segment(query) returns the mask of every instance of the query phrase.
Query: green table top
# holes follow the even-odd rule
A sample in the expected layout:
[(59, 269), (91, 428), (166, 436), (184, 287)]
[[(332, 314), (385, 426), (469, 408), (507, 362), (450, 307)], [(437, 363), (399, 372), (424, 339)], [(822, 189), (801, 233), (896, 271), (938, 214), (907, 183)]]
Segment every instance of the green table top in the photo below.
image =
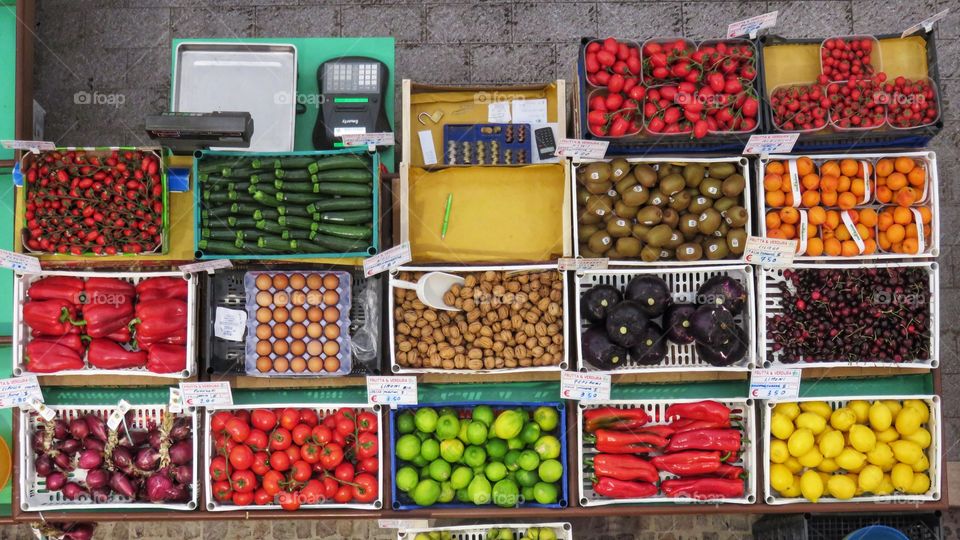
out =
[[(0, 110), (0, 139), (15, 139), (15, 99), (16, 55), (16, 9), (15, 2), (11, 0), (1, 0), (0, 5), (0, 67)], [(14, 151), (0, 148), (0, 160), (14, 159)], [(3, 245), (4, 250), (10, 248)]]

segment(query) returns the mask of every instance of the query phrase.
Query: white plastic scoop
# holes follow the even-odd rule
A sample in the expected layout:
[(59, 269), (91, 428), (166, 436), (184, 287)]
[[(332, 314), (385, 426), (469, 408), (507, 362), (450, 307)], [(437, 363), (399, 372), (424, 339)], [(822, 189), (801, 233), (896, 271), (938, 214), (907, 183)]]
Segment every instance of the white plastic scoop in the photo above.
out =
[(452, 306), (448, 306), (443, 300), (444, 294), (454, 285), (463, 285), (465, 282), (462, 277), (442, 272), (428, 272), (421, 277), (416, 283), (399, 280), (394, 281), (396, 286), (404, 289), (415, 290), (418, 298), (423, 304), (433, 309), (453, 311), (461, 311), (461, 309)]

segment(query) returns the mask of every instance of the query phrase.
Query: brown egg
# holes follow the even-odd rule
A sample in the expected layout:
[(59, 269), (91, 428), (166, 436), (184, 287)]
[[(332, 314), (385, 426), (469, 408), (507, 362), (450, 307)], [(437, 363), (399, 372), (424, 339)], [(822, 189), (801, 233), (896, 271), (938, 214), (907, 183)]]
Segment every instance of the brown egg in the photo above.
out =
[(340, 335), (340, 327), (336, 324), (329, 324), (324, 327), (323, 333), (325, 337), (331, 340), (337, 339)]
[(307, 363), (302, 357), (298, 356), (290, 361), (290, 369), (296, 373), (300, 373), (304, 371), (307, 367)]
[(256, 314), (256, 318), (258, 322), (262, 323), (266, 323), (273, 319), (273, 315), (270, 309), (266, 307), (262, 307), (257, 310)]
[(290, 311), (290, 319), (296, 323), (303, 322), (307, 317), (307, 311), (303, 307), (299, 306), (294, 306)]
[(306, 351), (306, 346), (304, 342), (300, 340), (296, 340), (290, 343), (290, 354), (297, 356), (303, 355)]
[(312, 306), (317, 306), (321, 305), (323, 300), (323, 296), (321, 292), (317, 290), (310, 290), (306, 296), (306, 304)]
[(274, 309), (272, 316), (274, 321), (281, 323), (285, 323), (289, 318), (289, 314), (288, 310), (284, 307), (278, 307)]
[(311, 372), (317, 373), (323, 370), (323, 360), (320, 358), (315, 356), (311, 356), (307, 362), (307, 369)]
[(286, 289), (289, 285), (289, 281), (286, 275), (282, 274), (277, 274), (273, 276), (272, 283), (274, 288), (278, 290)]
[(333, 323), (339, 320), (340, 316), (340, 312), (337, 308), (333, 306), (329, 306), (324, 309), (323, 318), (328, 323)]
[(313, 306), (308, 309), (307, 313), (307, 317), (310, 321), (315, 322), (320, 322), (323, 318), (323, 309), (317, 306)]
[(333, 274), (328, 274), (323, 277), (323, 287), (329, 290), (338, 288), (340, 282), (338, 277)]
[(268, 356), (261, 356), (257, 359), (256, 364), (257, 370), (261, 372), (261, 373), (265, 373), (271, 370), (273, 366), (273, 362), (271, 360)]
[(334, 306), (338, 303), (340, 298), (338, 293), (334, 290), (326, 290), (323, 294), (322, 300), (324, 304), (330, 306)]
[(266, 356), (270, 354), (272, 350), (272, 346), (269, 340), (259, 340), (255, 348), (257, 354), (261, 356)]
[(323, 351), (323, 345), (320, 341), (312, 340), (307, 343), (307, 353), (311, 356), (319, 356)]
[(305, 305), (307, 297), (306, 293), (300, 290), (294, 290), (290, 295), (290, 304), (300, 306)]
[(273, 367), (276, 372), (280, 373), (284, 373), (288, 371), (289, 365), (288, 360), (284, 357), (280, 357), (273, 360)]
[(285, 324), (276, 324), (273, 328), (273, 334), (277, 339), (281, 340), (286, 339), (289, 334), (289, 327)]
[(255, 300), (258, 306), (264, 307), (269, 306), (272, 302), (273, 296), (267, 291), (259, 291), (256, 296)]
[(324, 370), (328, 372), (336, 372), (340, 367), (340, 361), (335, 357), (327, 357), (323, 363)]
[(323, 283), (323, 279), (321, 275), (314, 273), (307, 275), (306, 284), (310, 289), (319, 289)]
[(335, 356), (339, 353), (340, 349), (339, 344), (335, 341), (328, 341), (323, 344), (323, 351), (325, 355), (330, 356)]
[(268, 339), (272, 334), (272, 330), (269, 324), (261, 324), (257, 326), (256, 334), (257, 338), (261, 340)]
[(302, 324), (298, 323), (291, 326), (290, 331), (290, 336), (295, 339), (303, 339), (307, 334), (307, 328)]
[(266, 274), (259, 274), (255, 280), (255, 284), (257, 288), (262, 291), (268, 290), (272, 285), (272, 280), (270, 276)]
[(281, 356), (286, 356), (289, 351), (289, 347), (288, 343), (284, 340), (278, 340), (273, 343), (273, 351), (276, 355)]
[(305, 287), (306, 281), (305, 277), (299, 273), (295, 273), (290, 275), (289, 282), (289, 286), (293, 289), (301, 289)]
[(277, 291), (273, 296), (273, 302), (275, 306), (287, 306), (289, 303), (289, 294), (285, 291)]
[(316, 339), (320, 337), (323, 333), (323, 325), (317, 322), (312, 322), (307, 327), (307, 334), (312, 338)]

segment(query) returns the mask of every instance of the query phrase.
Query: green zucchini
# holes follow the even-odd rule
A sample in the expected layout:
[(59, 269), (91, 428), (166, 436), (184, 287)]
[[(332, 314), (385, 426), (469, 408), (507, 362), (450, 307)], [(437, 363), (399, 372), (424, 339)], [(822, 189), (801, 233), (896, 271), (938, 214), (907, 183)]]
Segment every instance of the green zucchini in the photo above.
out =
[(368, 243), (364, 241), (356, 239), (348, 239), (320, 234), (313, 234), (309, 243), (316, 251), (321, 253), (325, 252), (346, 253), (358, 251), (363, 251), (368, 247)]
[(276, 196), (279, 190), (269, 184), (263, 183), (258, 184), (251, 184), (248, 190), (248, 192), (252, 194), (258, 191), (261, 191), (267, 194)]
[(281, 202), (275, 196), (265, 193), (261, 191), (256, 191), (253, 195), (254, 200), (264, 205), (275, 208), (281, 206)]
[(256, 228), (260, 230), (275, 234), (281, 234), (285, 228), (276, 222), (264, 220), (256, 221)]
[(351, 211), (333, 211), (321, 213), (321, 222), (348, 225), (358, 224), (371, 223), (373, 218), (373, 212), (370, 210), (353, 210)]
[(274, 254), (286, 251), (289, 251), (289, 248), (277, 249), (259, 246), (259, 238), (257, 242), (247, 242), (238, 239), (236, 242), (237, 247), (241, 250), (242, 253), (251, 254)]
[(318, 182), (340, 182), (363, 183), (372, 182), (373, 176), (370, 171), (358, 169), (343, 169), (341, 170), (333, 170), (320, 172), (315, 175)]
[(202, 163), (197, 166), (198, 173), (205, 174), (210, 174), (220, 172), (224, 166), (235, 162), (235, 159), (226, 158), (228, 159), (204, 159)]
[(334, 198), (316, 201), (307, 206), (307, 210), (313, 213), (334, 210), (355, 210), (368, 209), (372, 207), (372, 201), (370, 198), (356, 197), (342, 197), (340, 198)]
[(314, 194), (279, 192), (275, 195), (278, 201), (305, 205), (310, 203), (316, 198)]
[(276, 209), (270, 208), (256, 209), (253, 214), (253, 218), (258, 221), (266, 219), (275, 221), (282, 214)]
[(315, 214), (310, 212), (305, 208), (301, 206), (289, 206), (283, 205), (278, 208), (279, 214), (285, 216), (295, 216), (313, 218)]
[(371, 169), (371, 164), (366, 158), (356, 155), (341, 154), (322, 158), (316, 162), (318, 172), (322, 171), (340, 169)]
[(274, 168), (287, 170), (294, 169), (305, 169), (311, 173), (315, 173), (318, 169), (315, 158), (311, 157), (303, 157), (295, 156), (293, 157), (284, 157), (274, 160)]
[(275, 172), (276, 177), (281, 179), (296, 180), (314, 180), (313, 175), (311, 172), (305, 169), (294, 169), (290, 170), (286, 169), (276, 169)]
[(224, 204), (230, 202), (244, 202), (251, 201), (250, 197), (235, 191), (219, 191), (215, 192), (204, 192), (204, 200), (211, 203), (220, 204)]
[(214, 175), (200, 175), (206, 178), (200, 180), (206, 187), (210, 187), (220, 185), (224, 185), (234, 180), (222, 176)]
[(240, 214), (249, 215), (259, 209), (259, 206), (254, 203), (235, 203), (231, 205), (231, 209), (234, 214)]
[(294, 239), (290, 240), (285, 240), (275, 237), (261, 236), (257, 242), (258, 247), (288, 251), (293, 250), (294, 251), (298, 249), (298, 241)]
[(317, 230), (318, 223), (309, 218), (307, 218), (296, 216), (281, 216), (278, 220), (278, 224), (282, 227), (289, 227), (313, 230)]
[(231, 190), (239, 192), (246, 192), (253, 185), (248, 181), (244, 182), (230, 182), (226, 184), (228, 190)]
[(231, 242), (202, 239), (198, 241), (198, 248), (202, 251), (217, 254), (242, 254), (243, 250)]
[(278, 190), (282, 190), (286, 192), (305, 193), (319, 193), (319, 185), (311, 182), (297, 181), (285, 181), (280, 179), (276, 179), (273, 184)]
[(316, 233), (313, 231), (298, 229), (289, 229), (285, 230), (281, 233), (281, 237), (285, 240), (295, 239), (298, 240), (309, 240), (312, 234)]
[(235, 204), (234, 205), (226, 206), (216, 206), (204, 209), (201, 212), (201, 219), (206, 220), (210, 218), (222, 217), (226, 217), (235, 212), (232, 209)]
[(250, 217), (235, 217), (231, 216), (227, 218), (228, 225), (233, 228), (245, 228), (252, 229), (256, 227), (257, 221)]
[(336, 182), (327, 182), (319, 184), (318, 193), (328, 195), (355, 196), (361, 197), (368, 196), (373, 192), (370, 185), (356, 183)]
[(260, 172), (258, 169), (248, 168), (235, 168), (225, 167), (222, 171), (223, 176), (230, 178), (248, 178)]
[(217, 229), (203, 228), (201, 231), (201, 237), (207, 239), (222, 241), (233, 240), (236, 238), (235, 232), (229, 229)]
[(369, 240), (372, 236), (372, 226), (336, 225), (334, 224), (322, 223), (317, 225), (317, 232), (324, 235), (360, 240)]
[(250, 176), (249, 181), (253, 184), (258, 184), (269, 183), (275, 180), (276, 176), (273, 171), (263, 171), (263, 172)]

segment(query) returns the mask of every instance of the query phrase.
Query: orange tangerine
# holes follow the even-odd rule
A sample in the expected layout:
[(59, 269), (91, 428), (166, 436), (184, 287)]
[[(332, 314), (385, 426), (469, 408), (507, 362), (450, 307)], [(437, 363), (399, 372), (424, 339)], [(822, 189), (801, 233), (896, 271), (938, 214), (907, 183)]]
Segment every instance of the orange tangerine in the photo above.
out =
[(828, 192), (821, 192), (821, 203), (825, 206), (835, 206), (837, 202), (838, 198), (838, 193), (835, 191), (830, 191)]
[(820, 193), (817, 191), (807, 191), (802, 194), (801, 200), (801, 205), (808, 208), (818, 205), (820, 202)]
[(824, 226), (830, 229), (836, 229), (840, 223), (841, 220), (839, 212), (835, 210), (828, 210), (826, 214), (826, 219), (824, 223)]
[(851, 183), (851, 187), (850, 191), (857, 196), (858, 200), (862, 200), (864, 194), (865, 188), (865, 184), (863, 178), (854, 178)]
[(798, 173), (801, 177), (814, 172), (815, 170), (814, 164), (812, 160), (808, 157), (804, 156), (797, 159), (796, 164)]
[(885, 158), (878, 161), (876, 165), (876, 172), (879, 177), (886, 177), (894, 171), (894, 160), (887, 158)]
[(829, 238), (824, 241), (824, 252), (829, 256), (839, 256), (842, 251), (842, 246), (840, 241), (835, 238)]
[(885, 185), (878, 185), (876, 192), (876, 197), (879, 202), (883, 203), (887, 203), (891, 202), (893, 197), (893, 193), (890, 188)]
[(837, 161), (831, 160), (822, 164), (820, 168), (821, 174), (825, 176), (827, 175), (841, 177), (841, 169)]
[(906, 225), (912, 221), (912, 213), (909, 208), (901, 207), (895, 207), (893, 211), (894, 222), (899, 224)]
[(764, 178), (763, 184), (766, 191), (779, 191), (781, 188), (782, 178), (779, 174), (768, 173)]
[(824, 223), (826, 219), (826, 212), (824, 208), (820, 206), (815, 206), (810, 208), (808, 212), (808, 220), (810, 224), (815, 225), (819, 225)]
[(915, 163), (912, 158), (904, 156), (896, 158), (894, 165), (895, 171), (905, 174), (911, 171), (915, 167)]
[(790, 224), (796, 224), (799, 220), (799, 210), (793, 207), (785, 207), (780, 210), (779, 215), (780, 219), (783, 223)]
[(801, 184), (805, 189), (809, 190), (813, 190), (819, 187), (820, 178), (818, 175), (812, 173), (801, 176)]
[(766, 214), (765, 222), (767, 230), (778, 229), (782, 221), (781, 220), (777, 211), (771, 211)]
[(859, 165), (857, 161), (852, 159), (843, 159), (840, 163), (840, 170), (843, 175), (851, 177), (856, 175), (859, 169)]
[(809, 256), (819, 256), (823, 254), (824, 249), (824, 245), (823, 241), (819, 238), (810, 238), (807, 242), (807, 247), (806, 254)]
[(868, 227), (873, 227), (877, 225), (878, 215), (875, 209), (870, 208), (866, 208), (859, 211), (859, 217), (860, 223), (862, 223)]
[(767, 231), (767, 237), (771, 238), (782, 239), (787, 239), (782, 230), (778, 229), (772, 229)]
[(844, 256), (855, 256), (860, 254), (859, 250), (855, 242), (851, 240), (847, 240), (842, 242), (841, 253)]
[(820, 181), (820, 187), (821, 191), (826, 192), (836, 192), (839, 184), (839, 178), (832, 176), (823, 176)]
[(932, 217), (931, 210), (927, 207), (923, 206), (918, 209), (921, 216), (922, 223), (926, 225), (926, 224), (930, 224)]
[(848, 192), (844, 192), (839, 194), (838, 201), (838, 206), (843, 209), (848, 209), (852, 208), (856, 205), (857, 201), (856, 196), (852, 193)]
[(907, 174), (908, 180), (911, 186), (918, 187), (922, 187), (924, 183), (925, 179), (925, 170), (921, 167), (916, 167)]
[(797, 233), (795, 225), (787, 223), (783, 223), (780, 228), (781, 232), (783, 233), (785, 238), (791, 239), (793, 238), (797, 238)]
[(889, 227), (886, 231), (886, 235), (889, 241), (894, 244), (902, 242), (905, 237), (905, 228), (900, 224), (895, 223)]
[(907, 178), (904, 174), (897, 172), (890, 174), (887, 178), (886, 184), (891, 190), (896, 191), (906, 186), (908, 181), (907, 182)]
[(770, 161), (766, 166), (766, 172), (776, 174), (781, 175), (785, 172), (785, 168), (783, 162), (779, 161)]
[(918, 252), (919, 246), (918, 240), (915, 238), (908, 238), (903, 241), (902, 246), (902, 253), (914, 254)]
[(784, 206), (785, 202), (785, 197), (783, 192), (777, 191), (766, 192), (765, 199), (766, 203), (768, 207), (780, 207)]

